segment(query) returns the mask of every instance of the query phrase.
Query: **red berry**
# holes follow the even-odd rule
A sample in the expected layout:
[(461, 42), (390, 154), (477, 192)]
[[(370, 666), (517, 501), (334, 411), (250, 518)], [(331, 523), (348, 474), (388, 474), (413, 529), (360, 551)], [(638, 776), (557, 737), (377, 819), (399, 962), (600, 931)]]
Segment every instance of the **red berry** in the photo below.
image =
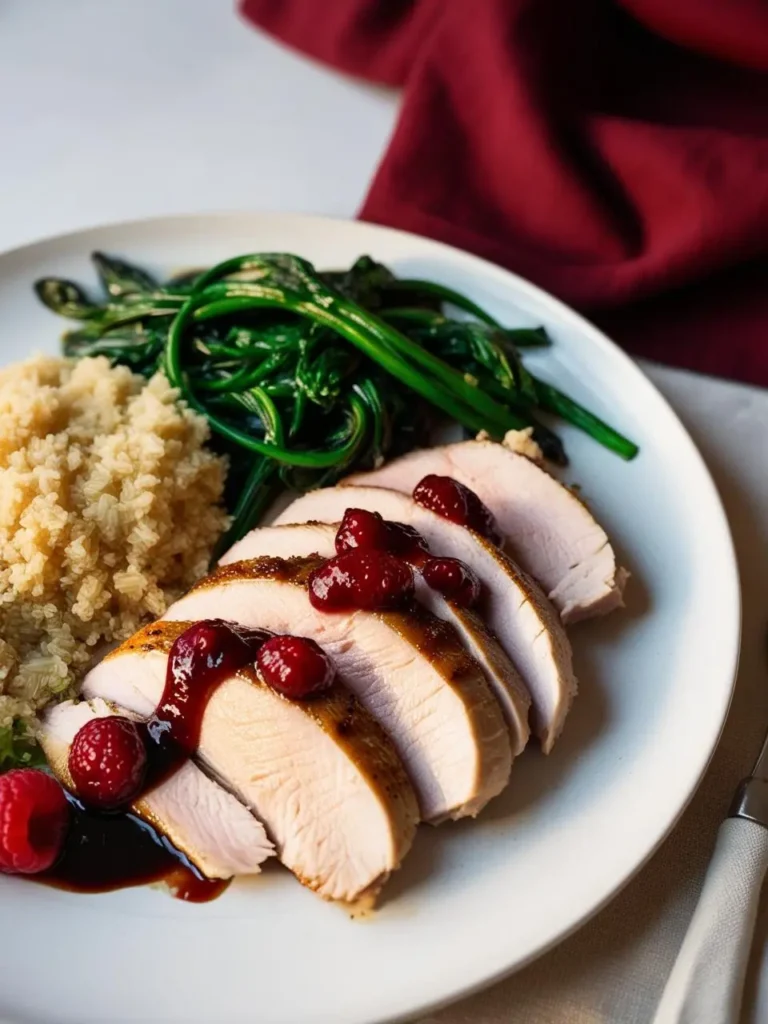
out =
[(113, 810), (129, 802), (139, 792), (145, 775), (147, 760), (146, 747), (136, 726), (130, 719), (120, 716), (109, 716), (90, 720), (76, 734), (70, 750), (68, 764), (71, 777), (77, 793), (85, 803), (102, 810)]
[(471, 567), (462, 561), (451, 557), (438, 557), (428, 559), (422, 570), (424, 580), (432, 589), (436, 590), (449, 600), (466, 607), (473, 605), (480, 599), (482, 589), (480, 579)]
[(353, 550), (368, 551), (378, 551), (393, 554), (413, 564), (421, 564), (429, 550), (427, 542), (413, 526), (384, 520), (380, 513), (356, 508), (346, 509), (344, 517), (337, 532), (335, 546), (338, 554), (343, 554)]
[(497, 528), (494, 516), (473, 491), (451, 477), (429, 474), (422, 479), (415, 487), (412, 495), (414, 500), (442, 517), (480, 533), (495, 544), (499, 544), (502, 538)]
[(63, 847), (69, 816), (69, 805), (63, 789), (53, 777), (37, 769), (14, 769), (0, 776), (0, 871), (7, 873), (21, 873), (30, 874), (45, 871), (56, 861)]
[(343, 554), (348, 551), (357, 550), (370, 550), (387, 551), (390, 540), (387, 525), (380, 513), (356, 508), (347, 508), (336, 535), (335, 546), (338, 554)]
[(351, 611), (355, 609), (382, 610), (401, 606), (414, 596), (414, 582), (412, 570), (406, 563), (390, 554), (377, 551), (352, 551), (330, 559), (311, 574), (308, 581), (310, 601), (318, 609), (331, 612)]
[(412, 526), (387, 520), (386, 525), (389, 537), (388, 551), (413, 565), (420, 566), (429, 554), (429, 547), (424, 537)]
[(314, 640), (290, 635), (274, 636), (260, 648), (257, 658), (258, 667), (265, 682), (275, 690), (292, 699), (302, 700), (319, 694), (331, 687), (335, 677), (335, 670), (331, 659)]

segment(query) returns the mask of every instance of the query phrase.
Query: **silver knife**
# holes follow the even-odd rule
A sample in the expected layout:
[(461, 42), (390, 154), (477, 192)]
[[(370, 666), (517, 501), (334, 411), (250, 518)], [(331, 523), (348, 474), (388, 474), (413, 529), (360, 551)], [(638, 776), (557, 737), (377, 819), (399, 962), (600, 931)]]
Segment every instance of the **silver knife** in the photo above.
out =
[(768, 866), (768, 735), (751, 776), (743, 781), (738, 788), (727, 819), (721, 825), (700, 898), (658, 1006), (653, 1024), (738, 1024), (745, 980), (762, 885)]

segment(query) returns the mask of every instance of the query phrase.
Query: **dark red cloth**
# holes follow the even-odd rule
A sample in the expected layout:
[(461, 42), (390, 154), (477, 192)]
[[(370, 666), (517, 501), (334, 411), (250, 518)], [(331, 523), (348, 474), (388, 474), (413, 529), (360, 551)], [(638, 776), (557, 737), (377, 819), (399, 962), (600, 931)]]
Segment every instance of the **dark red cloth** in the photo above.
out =
[(517, 271), (584, 311), (632, 351), (664, 361), (768, 385), (768, 0), (241, 0), (244, 15), (283, 41), (348, 73), (405, 89), (398, 127), (374, 179), (360, 216), (455, 244)]

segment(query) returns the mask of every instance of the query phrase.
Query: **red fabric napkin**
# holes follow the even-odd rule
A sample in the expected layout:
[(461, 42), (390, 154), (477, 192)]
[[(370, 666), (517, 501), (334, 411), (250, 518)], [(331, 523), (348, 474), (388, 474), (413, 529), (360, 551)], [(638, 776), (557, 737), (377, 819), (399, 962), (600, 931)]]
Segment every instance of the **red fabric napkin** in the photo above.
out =
[(664, 361), (768, 385), (768, 0), (242, 0), (243, 14), (284, 42), (353, 75), (405, 89), (398, 126), (359, 215), (445, 241), (512, 268), (584, 311), (631, 351)]

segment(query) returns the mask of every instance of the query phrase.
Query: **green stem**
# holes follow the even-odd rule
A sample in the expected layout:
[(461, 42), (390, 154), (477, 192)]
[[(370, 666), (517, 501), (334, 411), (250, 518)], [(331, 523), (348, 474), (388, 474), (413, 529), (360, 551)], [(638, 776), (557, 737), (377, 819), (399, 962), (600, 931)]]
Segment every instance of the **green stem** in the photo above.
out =
[(283, 363), (287, 360), (288, 353), (278, 352), (269, 356), (256, 366), (245, 366), (236, 372), (227, 376), (213, 380), (205, 380), (195, 381), (195, 390), (221, 393), (246, 390), (261, 382)]
[(430, 310), (417, 307), (390, 307), (380, 311), (381, 318), (388, 322), (391, 320), (402, 321), (409, 323), (415, 323), (421, 326), (432, 326), (435, 324), (445, 322), (445, 317), (440, 313)]
[[(164, 361), (166, 373), (173, 386), (178, 387), (188, 404), (207, 418), (213, 430), (236, 444), (285, 464), (310, 468), (330, 468), (349, 461), (365, 440), (368, 428), (368, 415), (365, 405), (356, 394), (350, 395), (349, 402), (352, 421), (347, 442), (331, 450), (290, 450), (281, 446), (258, 440), (221, 419), (207, 408), (189, 385), (182, 364), (183, 341), (185, 333), (194, 316), (196, 307), (201, 301), (199, 296), (193, 294), (180, 311), (169, 329)], [(213, 309), (214, 304), (207, 303), (208, 317), (218, 315)]]
[(430, 281), (419, 279), (398, 279), (383, 286), (385, 290), (421, 292), (433, 296), (453, 305), (473, 315), (478, 319), (492, 326), (504, 329), (501, 324), (485, 310), (464, 295), (446, 286)]
[[(350, 341), (391, 374), (471, 430), (486, 430), (495, 435), (526, 426), (526, 422), (483, 394), (461, 373), (372, 314), (332, 293), (309, 300), (287, 289), (277, 289), (256, 284), (225, 284), (212, 284), (197, 296), (197, 302), (206, 307), (199, 310), (198, 319), (230, 314), (259, 306), (284, 308), (320, 323), (325, 323)], [(432, 372), (435, 379), (429, 380), (414, 371), (411, 361)], [(214, 295), (224, 296), (217, 301), (211, 301)]]
[[(366, 323), (382, 343), (400, 353), (404, 359), (413, 361), (429, 371), (456, 396), (479, 413), (483, 418), (478, 429), (485, 429), (492, 433), (503, 433), (510, 429), (519, 429), (527, 424), (479, 390), (476, 383), (468, 380), (467, 376), (390, 326), (383, 320), (371, 314), (365, 314)], [(360, 311), (351, 304), (345, 304), (348, 308), (342, 307), (346, 315), (351, 317), (354, 323), (360, 319)]]
[(537, 378), (533, 378), (541, 407), (556, 414), (579, 428), (608, 449), (613, 451), (629, 462), (640, 452), (637, 445), (553, 386), (541, 381)]
[[(207, 317), (224, 315), (255, 308), (286, 308), (307, 318), (331, 327), (396, 378), (471, 430), (477, 431), (486, 429), (497, 434), (515, 426), (501, 407), (495, 406), (501, 413), (496, 422), (491, 423), (457, 400), (456, 396), (437, 382), (428, 380), (377, 338), (362, 324), (341, 316), (337, 312), (296, 295), (272, 289), (266, 295), (250, 290), (250, 286), (225, 286), (229, 297), (215, 302), (208, 301), (214, 284), (203, 297)], [(181, 312), (169, 334), (168, 357), (180, 366), (178, 355), (179, 338), (178, 325), (183, 321)], [(174, 379), (175, 369), (169, 362), (168, 375), (177, 387), (182, 385)], [(463, 387), (470, 389), (457, 372)], [(199, 294), (195, 300), (202, 300)], [(387, 331), (386, 324), (380, 324)]]

